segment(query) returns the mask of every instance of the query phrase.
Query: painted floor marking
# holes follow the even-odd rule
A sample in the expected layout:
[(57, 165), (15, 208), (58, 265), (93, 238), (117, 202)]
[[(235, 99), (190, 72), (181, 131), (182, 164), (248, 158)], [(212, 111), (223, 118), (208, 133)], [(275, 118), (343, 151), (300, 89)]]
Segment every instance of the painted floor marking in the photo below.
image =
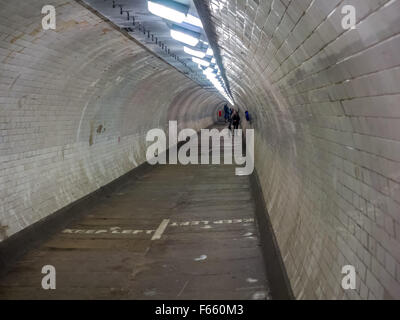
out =
[(68, 234), (91, 234), (95, 235), (104, 234), (121, 234), (125, 235), (130, 234), (136, 235), (134, 234), (151, 234), (156, 230), (146, 230), (126, 229), (122, 229), (119, 227), (111, 227), (113, 228), (105, 229), (64, 229), (61, 233)]
[(242, 219), (229, 219), (210, 221), (206, 220), (196, 221), (191, 221), (173, 222), (169, 225), (171, 226), (194, 226), (198, 225), (221, 224), (232, 224), (243, 223), (254, 222), (254, 218), (246, 218)]
[[(188, 221), (178, 221), (172, 222), (168, 219), (164, 219), (156, 230), (124, 229), (120, 227), (110, 227), (107, 229), (65, 229), (61, 232), (64, 234), (81, 234), (92, 235), (111, 234), (126, 235), (149, 234), (153, 234), (151, 240), (155, 240), (160, 239), (165, 230), (168, 226), (174, 227), (181, 226), (198, 226), (204, 228), (211, 228), (211, 225), (232, 224), (245, 224), (250, 222), (254, 222), (254, 218), (244, 218), (240, 219), (232, 219), (216, 220), (212, 221), (208, 220)], [(248, 233), (243, 236), (248, 236), (252, 233)]]
[(170, 220), (168, 219), (164, 219), (160, 224), (158, 228), (156, 230), (151, 240), (156, 240), (160, 239), (165, 230), (168, 225)]

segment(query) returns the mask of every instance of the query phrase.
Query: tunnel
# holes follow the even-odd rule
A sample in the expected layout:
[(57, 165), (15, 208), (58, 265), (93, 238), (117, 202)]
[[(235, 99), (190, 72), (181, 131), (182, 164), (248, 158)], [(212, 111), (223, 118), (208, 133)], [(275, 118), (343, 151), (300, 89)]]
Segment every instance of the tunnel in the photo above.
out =
[[(384, 300), (400, 299), (400, 0), (32, 0), (0, 1), (0, 299), (139, 299)], [(248, 153), (252, 144), (254, 169), (248, 174), (236, 174), (236, 163), (174, 163), (172, 150), (179, 154), (191, 134), (170, 138), (188, 128), (198, 136), (199, 150), (206, 140), (199, 134), (212, 129), (221, 133), (219, 151), (238, 148)], [(149, 164), (149, 131), (164, 132), (165, 145), (155, 157), (165, 155), (166, 163)], [(196, 42), (189, 49), (173, 37), (184, 29)], [(240, 132), (227, 125), (235, 116), (223, 118), (230, 108), (240, 116)], [(175, 8), (177, 13), (168, 18), (156, 8)], [(43, 280), (54, 271), (57, 289)], [(199, 151), (198, 156), (216, 151), (213, 145)]]

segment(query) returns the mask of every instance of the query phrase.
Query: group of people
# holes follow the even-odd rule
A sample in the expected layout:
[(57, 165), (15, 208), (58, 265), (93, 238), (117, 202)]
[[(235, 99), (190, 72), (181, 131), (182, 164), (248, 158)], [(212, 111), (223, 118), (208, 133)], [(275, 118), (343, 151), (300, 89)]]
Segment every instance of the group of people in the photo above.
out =
[[(229, 128), (231, 131), (233, 126), (233, 130), (238, 129), (240, 122), (240, 120), (239, 109), (235, 110), (233, 108), (229, 108), (227, 104), (225, 104), (224, 107), (224, 115), (225, 123), (229, 123)], [(248, 111), (245, 112), (246, 120), (249, 121), (250, 121), (249, 115)]]
[(233, 125), (233, 129), (238, 129), (240, 122), (239, 110), (235, 110), (232, 108), (228, 108), (228, 107), (225, 103), (224, 109), (224, 113), (225, 123), (229, 122), (229, 129), (231, 130)]

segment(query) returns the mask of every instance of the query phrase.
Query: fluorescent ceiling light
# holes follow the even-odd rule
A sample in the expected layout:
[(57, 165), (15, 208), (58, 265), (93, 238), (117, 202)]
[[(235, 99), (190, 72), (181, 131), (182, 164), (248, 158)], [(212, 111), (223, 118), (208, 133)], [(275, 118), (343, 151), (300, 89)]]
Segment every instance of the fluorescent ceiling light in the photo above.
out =
[(183, 43), (187, 44), (191, 46), (195, 46), (198, 44), (199, 40), (200, 39), (198, 39), (180, 31), (175, 30), (171, 30), (171, 32), (170, 33), (172, 38)]
[(216, 63), (216, 59), (214, 58), (212, 58), (211, 61), (211, 63), (215, 64)]
[(206, 54), (203, 52), (198, 50), (194, 50), (185, 46), (184, 47), (184, 52), (193, 56), (200, 58), (204, 58)]
[(213, 49), (212, 51), (211, 47), (209, 47), (206, 52), (206, 55), (212, 56), (213, 54)]
[(187, 14), (186, 18), (182, 21), (187, 23), (198, 27), (203, 28), (203, 27), (202, 23), (200, 19), (192, 15), (188, 14)]
[(203, 71), (206, 73), (211, 73), (216, 74), (216, 70), (210, 67), (208, 67)]
[(175, 25), (173, 25), (171, 30), (170, 33), (172, 38), (188, 45), (194, 47), (199, 43), (200, 35), (198, 32), (195, 32), (179, 26)]
[(148, 10), (153, 14), (165, 19), (178, 23), (182, 23), (186, 17), (186, 14), (188, 10), (188, 7), (180, 3), (174, 1), (168, 0), (159, 1), (161, 0), (154, 0), (152, 1), (148, 1)]
[(199, 65), (207, 67), (211, 64), (210, 63), (204, 60), (194, 57), (192, 57), (192, 61), (199, 64)]
[(216, 74), (212, 73), (214, 72), (209, 72), (203, 71), (203, 74), (207, 76), (206, 77), (210, 79), (217, 80), (216, 78)]
[(216, 87), (219, 86), (219, 82), (217, 85), (217, 80), (208, 74), (206, 76), (209, 81)]

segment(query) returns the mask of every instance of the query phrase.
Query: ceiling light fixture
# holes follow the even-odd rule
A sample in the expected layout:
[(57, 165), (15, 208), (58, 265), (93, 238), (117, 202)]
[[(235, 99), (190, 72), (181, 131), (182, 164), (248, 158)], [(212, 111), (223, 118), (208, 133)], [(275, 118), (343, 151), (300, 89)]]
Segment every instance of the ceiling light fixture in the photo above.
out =
[(216, 70), (210, 67), (207, 67), (204, 71), (204, 73), (211, 73), (216, 74)]
[(192, 57), (192, 61), (202, 66), (208, 67), (210, 64), (209, 62), (195, 57)]
[(192, 15), (188, 14), (187, 15), (183, 21), (184, 22), (198, 27), (203, 28), (203, 27), (202, 23), (200, 19)]
[(189, 7), (177, 2), (170, 0), (152, 0), (148, 2), (148, 10), (153, 14), (165, 19), (178, 23), (182, 23), (186, 17)]
[(178, 41), (194, 47), (199, 43), (200, 35), (199, 33), (190, 30), (174, 25), (171, 30), (170, 33), (172, 38)]
[(200, 58), (204, 58), (206, 54), (204, 54), (206, 53), (198, 50), (194, 50), (188, 47), (184, 46), (184, 52), (190, 55)]

